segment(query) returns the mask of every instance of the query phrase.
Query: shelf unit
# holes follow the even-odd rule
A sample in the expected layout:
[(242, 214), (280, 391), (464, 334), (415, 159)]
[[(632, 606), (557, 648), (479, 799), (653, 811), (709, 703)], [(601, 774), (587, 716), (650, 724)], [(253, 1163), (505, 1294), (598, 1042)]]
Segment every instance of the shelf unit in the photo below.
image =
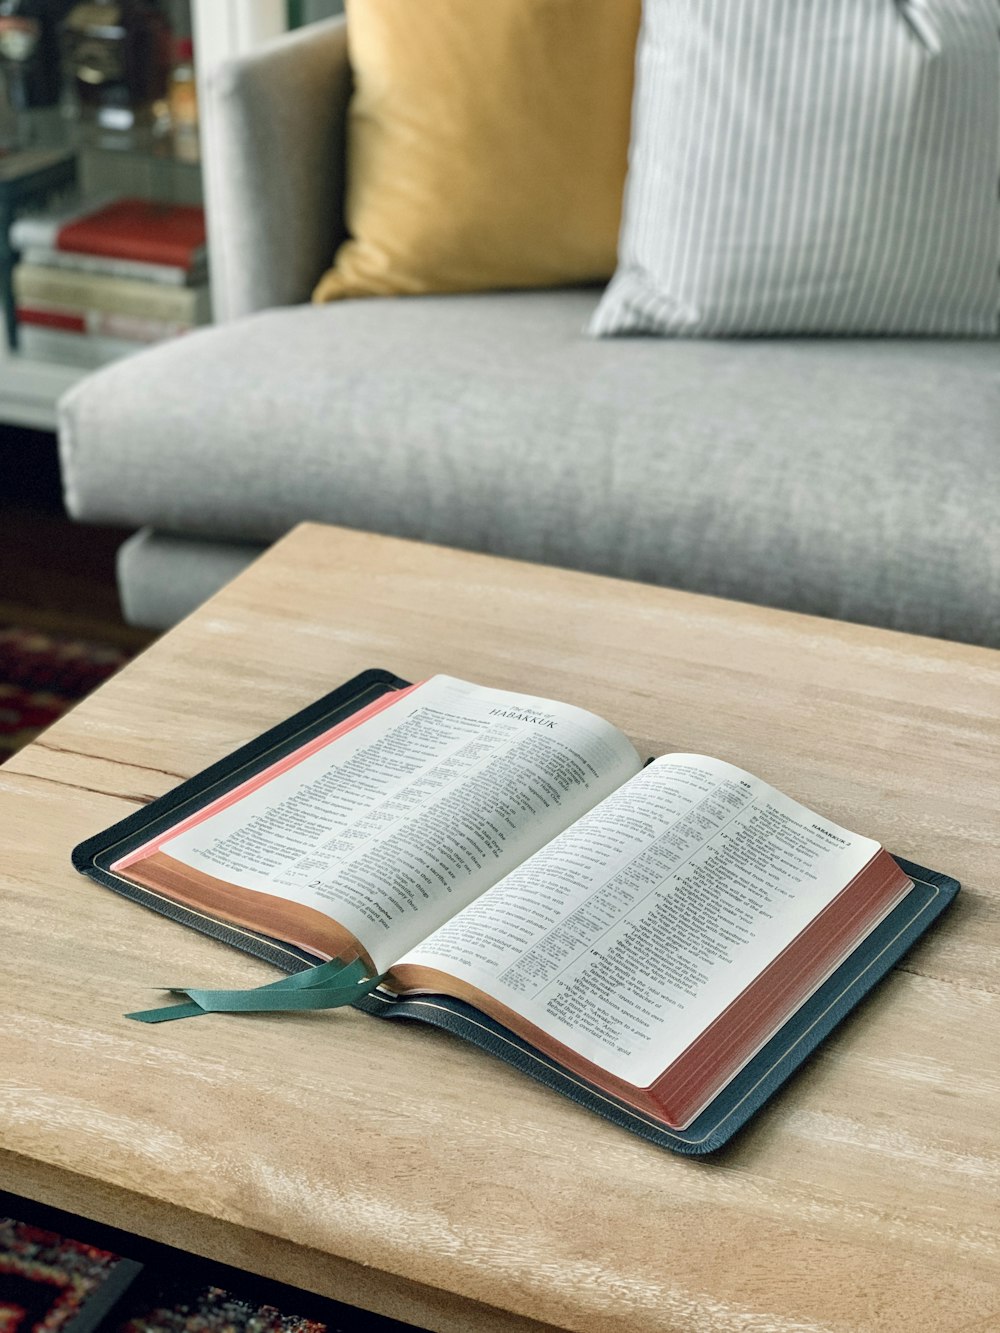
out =
[[(204, 82), (218, 62), (247, 53), (288, 29), (289, 13), (286, 0), (190, 0), (197, 64), (201, 125), (201, 163), (193, 166), (135, 149), (102, 148), (99, 143), (83, 145), (79, 151), (79, 174), (86, 188), (101, 189), (101, 176), (112, 176), (121, 192), (150, 193), (184, 203), (204, 197), (211, 246), (212, 216), (212, 137)], [(4, 337), (0, 339), (0, 423), (54, 430), (58, 397), (87, 372), (74, 367), (32, 360), (11, 352)], [(42, 138), (58, 141), (60, 128), (54, 119), (43, 132)]]

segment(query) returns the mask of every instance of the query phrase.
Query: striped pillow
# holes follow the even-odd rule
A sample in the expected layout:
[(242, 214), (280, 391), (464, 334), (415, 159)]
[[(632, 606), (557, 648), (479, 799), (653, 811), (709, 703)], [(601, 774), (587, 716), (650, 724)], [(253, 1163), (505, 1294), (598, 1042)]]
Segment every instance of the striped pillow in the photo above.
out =
[(998, 332), (1000, 228), (1000, 9), (994, 0), (646, 0), (638, 57), (629, 175), (616, 271), (588, 329), (594, 335), (640, 332), (704, 336), (788, 333), (988, 335)]

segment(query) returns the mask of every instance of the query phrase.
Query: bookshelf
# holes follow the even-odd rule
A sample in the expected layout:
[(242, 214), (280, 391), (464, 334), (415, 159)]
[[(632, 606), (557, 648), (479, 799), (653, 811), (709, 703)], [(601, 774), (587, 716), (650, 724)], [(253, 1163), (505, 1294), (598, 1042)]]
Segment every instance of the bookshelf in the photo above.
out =
[[(107, 190), (184, 204), (205, 202), (211, 250), (213, 142), (210, 114), (203, 91), (206, 79), (220, 61), (248, 53), (297, 22), (286, 0), (178, 0), (187, 6), (197, 59), (201, 153), (199, 162), (180, 162), (153, 143), (148, 147), (121, 147), (109, 136), (91, 135), (71, 141), (69, 128), (56, 109), (33, 113), (33, 148), (73, 148), (78, 180), (88, 194)], [(56, 405), (60, 395), (88, 371), (71, 366), (36, 359), (11, 351), (5, 335), (0, 338), (0, 424), (55, 429)]]

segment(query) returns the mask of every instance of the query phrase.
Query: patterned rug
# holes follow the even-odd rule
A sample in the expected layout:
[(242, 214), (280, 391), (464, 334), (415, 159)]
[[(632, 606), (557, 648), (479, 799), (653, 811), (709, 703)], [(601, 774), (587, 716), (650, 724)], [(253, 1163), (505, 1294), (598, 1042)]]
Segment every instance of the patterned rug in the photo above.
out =
[(0, 762), (31, 741), (47, 726), (121, 667), (131, 655), (121, 648), (9, 625), (0, 625)]
[(88, 1303), (96, 1296), (119, 1262), (119, 1255), (58, 1237), (53, 1233), (6, 1218), (0, 1218), (0, 1332), (5, 1333), (58, 1333), (79, 1316)]
[(167, 1293), (151, 1303), (143, 1302), (127, 1321), (117, 1327), (114, 1333), (337, 1333), (336, 1329), (323, 1323), (286, 1314), (269, 1305), (256, 1306), (238, 1299), (221, 1288), (209, 1286), (193, 1294)]
[(326, 1306), (322, 1320), (281, 1309), (272, 1304), (244, 1298), (210, 1282), (157, 1272), (156, 1265), (142, 1264), (9, 1217), (0, 1217), (0, 1333), (422, 1333), (414, 1326), (299, 1293), (304, 1307)]
[(8, 1218), (0, 1218), (0, 1332), (5, 1333), (72, 1333), (68, 1328), (116, 1333), (333, 1333), (325, 1324), (284, 1314), (272, 1306), (250, 1304), (215, 1286), (201, 1286), (181, 1291), (175, 1283), (152, 1283), (153, 1290), (131, 1295), (127, 1287), (117, 1299), (109, 1301), (106, 1292), (112, 1277), (125, 1262), (120, 1256)]

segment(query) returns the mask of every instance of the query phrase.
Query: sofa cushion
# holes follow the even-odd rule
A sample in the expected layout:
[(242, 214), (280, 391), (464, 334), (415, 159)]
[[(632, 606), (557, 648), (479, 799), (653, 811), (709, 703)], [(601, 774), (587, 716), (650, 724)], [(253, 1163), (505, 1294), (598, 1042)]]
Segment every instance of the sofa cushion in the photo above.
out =
[(639, 0), (402, 0), (348, 0), (348, 42), (355, 83), (349, 111), (345, 216), (348, 234), (313, 299), (553, 285), (608, 278), (614, 267), (627, 157)]
[(270, 540), (302, 519), (317, 519), (906, 629), (1000, 644), (1000, 438), (1000, 364), (996, 342), (874, 340), (591, 340), (581, 332), (598, 298), (594, 291), (557, 291), (350, 302), (273, 310), (167, 342), (81, 380), (60, 405), (66, 501), (76, 517), (249, 543)]
[(129, 623), (151, 628), (168, 628), (194, 610), (235, 577), (265, 549), (264, 545), (227, 542), (156, 533), (149, 529), (141, 529), (124, 542), (117, 554), (117, 581), (123, 616)]
[(802, 332), (995, 335), (1000, 329), (998, 164), (1000, 160), (1000, 38), (996, 0), (839, 0), (791, 5), (784, 0), (722, 5), (703, 0), (646, 0), (639, 50), (636, 104), (618, 269), (592, 325), (593, 333), (648, 332), (710, 336)]

